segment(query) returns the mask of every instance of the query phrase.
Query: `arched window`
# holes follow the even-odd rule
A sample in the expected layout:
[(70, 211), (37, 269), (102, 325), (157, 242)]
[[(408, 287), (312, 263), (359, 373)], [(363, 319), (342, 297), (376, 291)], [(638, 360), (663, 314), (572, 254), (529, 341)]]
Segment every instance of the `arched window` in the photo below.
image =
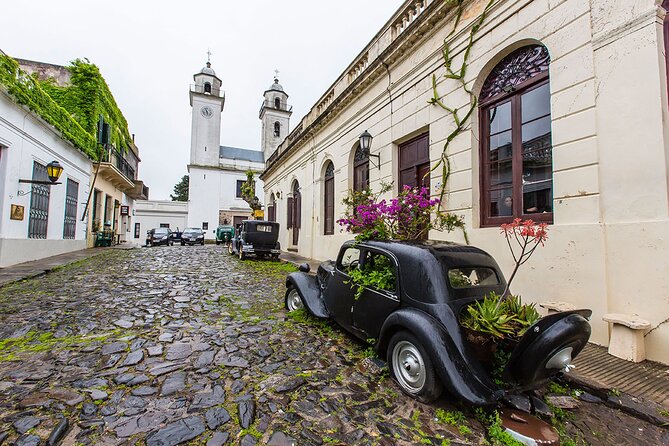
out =
[(334, 234), (334, 165), (330, 160), (326, 167), (324, 177), (324, 234), (327, 235)]
[(536, 221), (552, 223), (553, 219), (552, 153), (549, 74), (550, 57), (546, 48), (540, 44), (518, 49), (502, 60), (493, 70), (486, 80), (479, 98), (481, 130), (481, 220), (482, 226), (494, 226), (510, 221), (514, 218), (530, 218)]
[(204, 92), (207, 93), (211, 93), (211, 84), (208, 82), (207, 81), (204, 85)]
[(278, 121), (274, 123), (274, 135), (275, 137), (279, 137), (280, 135), (280, 124)]
[(369, 185), (369, 156), (365, 154), (359, 146), (356, 149), (354, 159), (353, 186), (353, 191), (364, 191)]
[(274, 102), (274, 107), (277, 109), (281, 109), (281, 99), (279, 97), (275, 97)]

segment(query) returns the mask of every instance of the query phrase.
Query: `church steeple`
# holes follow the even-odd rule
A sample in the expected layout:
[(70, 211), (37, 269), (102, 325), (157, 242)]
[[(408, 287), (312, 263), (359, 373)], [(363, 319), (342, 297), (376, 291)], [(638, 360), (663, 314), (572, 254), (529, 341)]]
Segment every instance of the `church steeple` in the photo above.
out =
[(221, 88), (222, 82), (211, 67), (210, 57), (212, 53), (208, 52), (208, 59), (205, 66), (197, 73), (193, 75), (194, 83), (190, 88), (190, 103), (192, 109), (191, 152), (190, 161), (191, 165), (218, 167), (219, 163), (221, 116), (225, 101), (225, 95)]
[(289, 121), (292, 114), (292, 106), (287, 104), (288, 95), (284, 90), (278, 79), (278, 71), (275, 71), (274, 82), (264, 93), (264, 100), (260, 110), (259, 118), (262, 122), (261, 147), (263, 151), (265, 161), (269, 158), (279, 145), (289, 133)]

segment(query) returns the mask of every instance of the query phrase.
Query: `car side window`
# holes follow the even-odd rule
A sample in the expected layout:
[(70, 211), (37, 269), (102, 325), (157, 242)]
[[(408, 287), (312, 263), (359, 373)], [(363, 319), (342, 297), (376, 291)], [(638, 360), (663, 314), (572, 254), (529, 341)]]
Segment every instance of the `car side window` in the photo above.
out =
[(341, 256), (340, 261), (338, 267), (341, 271), (348, 274), (350, 270), (358, 267), (360, 256), (360, 249), (353, 247), (348, 247)]
[(366, 283), (366, 286), (380, 290), (394, 293), (398, 287), (396, 285), (397, 279), (395, 263), (388, 255), (382, 253), (371, 251), (365, 251), (363, 255), (361, 264), (359, 268)]

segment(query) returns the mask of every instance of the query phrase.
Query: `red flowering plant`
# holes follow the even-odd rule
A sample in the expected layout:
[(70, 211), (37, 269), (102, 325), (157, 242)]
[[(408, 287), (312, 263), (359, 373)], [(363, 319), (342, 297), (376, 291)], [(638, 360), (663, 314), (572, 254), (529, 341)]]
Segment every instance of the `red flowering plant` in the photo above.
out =
[[(502, 294), (491, 293), (482, 300), (475, 302), (467, 307), (461, 319), (461, 325), (472, 331), (492, 336), (494, 341), (519, 339), (528, 328), (540, 318), (534, 304), (523, 304), (520, 297), (509, 293), (509, 287), (521, 265), (525, 264), (539, 246), (543, 246), (547, 238), (547, 225), (543, 223), (538, 224), (531, 220), (516, 219), (511, 223), (501, 225), (501, 232), (505, 237), (508, 246), (515, 263), (513, 270)], [(468, 333), (468, 339), (483, 342), (481, 337)]]

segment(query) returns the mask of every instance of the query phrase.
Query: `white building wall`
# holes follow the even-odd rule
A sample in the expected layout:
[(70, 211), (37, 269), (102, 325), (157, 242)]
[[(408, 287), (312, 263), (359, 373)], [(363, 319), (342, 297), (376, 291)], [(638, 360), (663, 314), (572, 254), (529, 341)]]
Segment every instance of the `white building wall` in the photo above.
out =
[[(91, 162), (85, 155), (63, 139), (56, 130), (27, 109), (15, 104), (4, 91), (0, 91), (0, 183), (0, 267), (1, 267), (86, 248), (86, 219), (82, 220), (82, 215), (89, 191)], [(28, 230), (31, 194), (19, 195), (19, 191), (30, 192), (32, 185), (18, 182), (19, 179), (32, 179), (34, 160), (44, 165), (54, 160), (58, 161), (64, 169), (60, 179), (61, 184), (50, 186), (47, 234), (47, 239), (28, 239)], [(78, 183), (78, 199), (75, 239), (63, 239), (66, 187), (68, 177)], [(24, 206), (24, 220), (10, 220), (11, 204)]]
[(133, 242), (141, 245), (145, 243), (147, 230), (160, 227), (163, 224), (168, 224), (170, 229), (174, 231), (179, 230), (183, 230), (187, 225), (188, 203), (175, 201), (147, 200), (136, 200), (134, 206), (134, 222), (140, 225), (139, 237), (134, 238), (134, 223), (132, 225), (132, 238)]
[[(560, 300), (593, 310), (593, 342), (607, 345), (609, 326), (601, 316), (611, 311), (638, 315), (659, 327), (645, 338), (649, 358), (669, 363), (669, 324), (660, 324), (669, 317), (669, 240), (668, 164), (667, 87), (661, 20), (665, 13), (651, 0), (623, 0), (624, 6), (601, 0), (586, 2), (580, 0), (516, 2), (498, 1), (478, 34), (467, 71), (467, 85), (477, 93), (493, 67), (514, 49), (533, 43), (545, 44), (551, 56), (550, 75), (553, 150), (554, 223), (549, 228), (549, 240), (519, 272), (512, 290), (530, 302)], [(372, 152), (380, 155), (380, 170), (370, 164), (370, 183), (378, 191), (380, 181), (398, 181), (398, 145), (415, 136), (429, 132), (430, 158), (435, 164), (455, 123), (444, 110), (427, 102), (432, 96), (432, 74), (438, 78), (438, 90), (448, 104), (466, 110), (470, 99), (453, 80), (445, 80), (441, 47), (453, 24), (442, 22), (399, 56), (388, 54), (387, 45), (395, 38), (391, 28), (378, 34), (378, 40), (368, 46), (369, 58), (384, 51), (389, 70), (362, 84), (344, 106), (311, 132), (264, 174), (266, 196), (277, 195), (277, 220), (285, 226), (287, 197), (296, 178), (302, 189), (302, 226), (297, 250), (302, 255), (322, 260), (335, 257), (342, 242), (353, 237), (335, 228), (335, 235), (323, 236), (322, 168), (328, 159), (335, 164), (335, 220), (343, 214), (342, 200), (352, 183), (352, 152), (359, 135), (366, 129), (374, 136)], [(465, 217), (470, 242), (490, 252), (508, 275), (514, 264), (498, 228), (481, 228), (478, 113), (474, 113), (469, 131), (461, 133), (448, 147), (451, 166), (446, 208)], [(452, 45), (458, 67), (468, 34), (468, 26), (488, 1), (470, 2)], [(344, 73), (332, 88), (335, 97), (347, 90), (352, 79)], [(300, 125), (307, 129), (322, 114), (318, 102)], [(462, 233), (431, 232), (430, 238), (464, 241)], [(280, 232), (283, 247), (290, 246), (290, 231)], [(435, 193), (441, 178), (433, 174), (431, 184)]]

